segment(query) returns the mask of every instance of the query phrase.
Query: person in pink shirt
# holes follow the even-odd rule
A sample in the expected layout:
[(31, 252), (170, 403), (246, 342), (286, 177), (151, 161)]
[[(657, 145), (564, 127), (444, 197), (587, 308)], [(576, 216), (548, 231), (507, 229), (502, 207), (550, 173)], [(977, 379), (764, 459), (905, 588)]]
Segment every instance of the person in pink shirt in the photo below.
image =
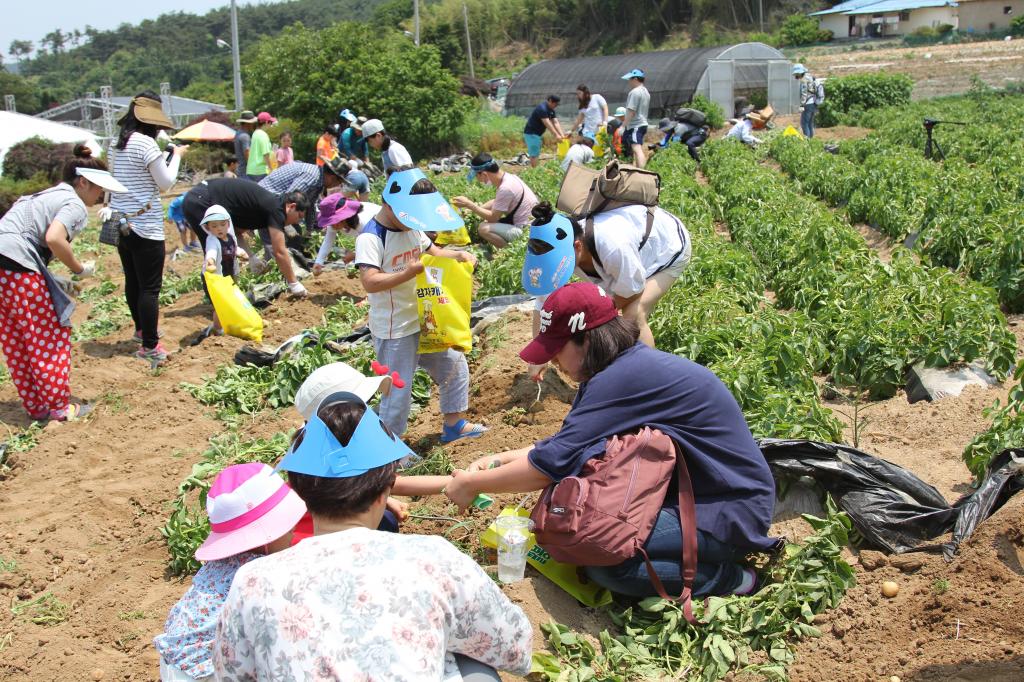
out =
[(290, 133), (286, 132), (281, 135), (279, 143), (280, 145), (276, 152), (276, 158), (278, 167), (294, 162), (294, 151), (292, 147), (292, 137)]

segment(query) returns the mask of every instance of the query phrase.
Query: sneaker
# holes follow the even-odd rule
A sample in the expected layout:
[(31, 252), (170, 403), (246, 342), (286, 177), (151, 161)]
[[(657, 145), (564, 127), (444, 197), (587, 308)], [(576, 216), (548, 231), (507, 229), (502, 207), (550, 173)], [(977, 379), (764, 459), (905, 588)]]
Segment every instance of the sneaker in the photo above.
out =
[[(143, 340), (142, 331), (137, 329), (133, 335), (133, 340), (141, 344)], [(162, 331), (158, 330), (158, 339), (163, 338), (163, 334)]]
[(135, 353), (135, 357), (149, 361), (155, 366), (162, 364), (167, 360), (169, 354), (165, 347), (160, 342), (152, 349), (141, 348)]
[(69, 403), (69, 405), (60, 410), (51, 410), (49, 414), (49, 419), (53, 421), (75, 421), (85, 417), (93, 411), (93, 406), (89, 404), (83, 404)]
[(185, 247), (185, 251), (189, 253), (202, 253), (202, 247), (198, 243), (194, 243)]

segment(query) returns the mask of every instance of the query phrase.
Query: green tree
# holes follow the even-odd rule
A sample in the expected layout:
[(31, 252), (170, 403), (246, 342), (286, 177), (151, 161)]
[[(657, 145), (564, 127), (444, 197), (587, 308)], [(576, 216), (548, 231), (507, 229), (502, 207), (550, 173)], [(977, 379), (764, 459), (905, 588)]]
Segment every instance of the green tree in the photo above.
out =
[(270, 110), (296, 120), (307, 134), (318, 134), (325, 122), (335, 119), (342, 107), (354, 108), (362, 115), (383, 119), (388, 130), (417, 154), (434, 151), (455, 141), (457, 130), (475, 105), (474, 100), (459, 95), (460, 83), (452, 74), (442, 68), (438, 51), (429, 45), (417, 48), (402, 34), (385, 28), (368, 34), (366, 25), (344, 22), (317, 32), (299, 25), (288, 28), (278, 37), (264, 39), (245, 54), (245, 81), (248, 85), (247, 100), (253, 108)]
[(830, 40), (832, 36), (831, 31), (819, 29), (818, 23), (815, 19), (804, 14), (792, 14), (784, 20), (779, 32), (782, 45), (793, 46), (807, 45)]
[(33, 51), (33, 45), (32, 41), (24, 40), (13, 40), (10, 44), (8, 52), (14, 58), (19, 61), (24, 59)]
[(39, 112), (41, 107), (39, 92), (32, 82), (18, 75), (0, 69), (0, 95), (14, 94), (17, 109), (20, 113), (33, 114)]

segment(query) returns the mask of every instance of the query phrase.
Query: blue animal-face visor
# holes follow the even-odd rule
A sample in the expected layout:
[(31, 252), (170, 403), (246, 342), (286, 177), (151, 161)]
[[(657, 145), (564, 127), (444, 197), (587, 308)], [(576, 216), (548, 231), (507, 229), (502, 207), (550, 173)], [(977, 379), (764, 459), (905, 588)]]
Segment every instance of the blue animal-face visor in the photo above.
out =
[(568, 282), (575, 268), (574, 232), (571, 222), (564, 215), (555, 215), (549, 223), (531, 226), (527, 251), (522, 272), (522, 285), (527, 292), (533, 295), (547, 295)]
[(418, 231), (451, 231), (464, 227), (464, 221), (440, 192), (412, 195), (411, 190), (416, 183), (426, 177), (418, 168), (393, 173), (389, 178), (382, 195), (383, 200), (391, 209), (399, 221), (407, 228)]
[(390, 431), (374, 411), (367, 406), (357, 395), (347, 392), (339, 392), (330, 395), (321, 402), (317, 412), (325, 406), (340, 402), (358, 403), (364, 406), (365, 410), (347, 445), (343, 446), (317, 414), (305, 425), (302, 440), (298, 447), (291, 447), (275, 469), (325, 478), (346, 478), (362, 475), (368, 471), (396, 461), (416, 458), (410, 448)]

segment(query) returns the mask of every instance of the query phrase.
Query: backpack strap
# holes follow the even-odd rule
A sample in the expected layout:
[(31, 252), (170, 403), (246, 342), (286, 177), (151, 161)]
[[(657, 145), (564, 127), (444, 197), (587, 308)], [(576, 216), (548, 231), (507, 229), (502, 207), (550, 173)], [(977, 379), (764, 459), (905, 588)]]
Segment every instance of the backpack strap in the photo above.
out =
[[(603, 264), (597, 252), (593, 226), (593, 215), (600, 212), (603, 207), (609, 202), (606, 199), (599, 208), (585, 219), (583, 234), (583, 241), (591, 255), (594, 262), (603, 269)], [(638, 247), (638, 251), (644, 247), (648, 240), (653, 228), (654, 218), (654, 207), (647, 207), (647, 214), (645, 232)]]
[(647, 567), (650, 580), (661, 598), (682, 603), (684, 615), (687, 621), (692, 624), (698, 623), (692, 612), (692, 585), (696, 574), (697, 558), (696, 514), (693, 490), (683, 452), (676, 446), (676, 467), (678, 482), (679, 515), (682, 538), (682, 574), (683, 586), (681, 594), (677, 597), (670, 597), (653, 567), (644, 549), (640, 549)]

